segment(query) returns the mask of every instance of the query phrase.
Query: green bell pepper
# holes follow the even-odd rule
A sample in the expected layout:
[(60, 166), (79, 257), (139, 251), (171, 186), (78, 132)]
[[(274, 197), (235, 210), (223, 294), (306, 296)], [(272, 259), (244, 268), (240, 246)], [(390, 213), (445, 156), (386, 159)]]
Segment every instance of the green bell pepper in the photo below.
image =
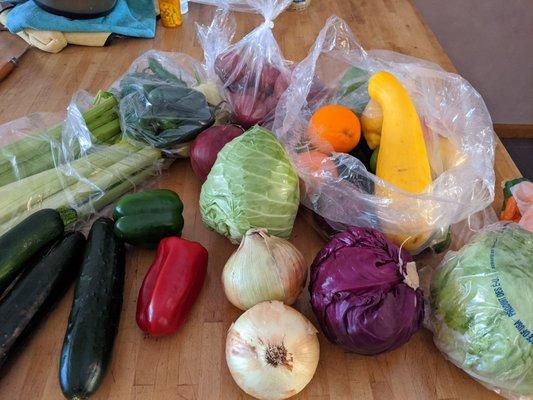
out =
[(181, 235), (184, 222), (182, 215), (183, 207), (183, 203), (177, 194), (171, 190), (163, 189), (157, 189), (148, 191), (130, 194), (123, 197), (115, 206), (114, 212), (115, 228), (114, 228), (116, 236), (128, 243), (138, 246), (152, 248), (156, 246), (162, 238), (170, 236)]

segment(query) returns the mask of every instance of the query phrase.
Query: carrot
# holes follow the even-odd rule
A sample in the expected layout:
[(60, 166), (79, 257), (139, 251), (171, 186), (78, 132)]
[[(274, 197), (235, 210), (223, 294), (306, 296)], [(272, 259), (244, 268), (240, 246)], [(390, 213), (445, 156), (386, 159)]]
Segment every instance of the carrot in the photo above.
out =
[(518, 208), (517, 203), (514, 197), (512, 196), (506, 200), (505, 207), (502, 211), (500, 215), (500, 220), (507, 221), (512, 221), (517, 222), (520, 220), (521, 216), (520, 212)]

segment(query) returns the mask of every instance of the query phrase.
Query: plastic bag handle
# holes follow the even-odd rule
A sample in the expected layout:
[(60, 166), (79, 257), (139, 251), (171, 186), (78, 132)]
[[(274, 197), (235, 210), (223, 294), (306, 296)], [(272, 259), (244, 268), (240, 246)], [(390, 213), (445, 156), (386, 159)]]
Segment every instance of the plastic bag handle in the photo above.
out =
[(218, 8), (210, 25), (203, 25), (196, 23), (197, 38), (204, 50), (204, 64), (210, 78), (216, 80), (216, 75), (214, 71), (214, 65), (216, 57), (226, 49), (230, 44), (234, 36), (236, 29), (236, 24), (235, 19), (227, 8)]
[(273, 20), (292, 3), (292, 0), (189, 0), (192, 2), (209, 5), (216, 6), (219, 8), (235, 11), (256, 13), (262, 15), (265, 19), (264, 23), (271, 29), (273, 28)]
[[(334, 52), (349, 63), (351, 59), (363, 59), (367, 57), (367, 53), (362, 47), (345, 21), (336, 15), (332, 15), (328, 19), (317, 37), (315, 43), (308, 56), (297, 65), (293, 72), (291, 83), (281, 98), (292, 98), (291, 103), (299, 109), (304, 105), (308, 96), (314, 76), (318, 59), (322, 53)], [(284, 120), (279, 127), (278, 136), (284, 136), (288, 131), (284, 128), (292, 125)], [(305, 89), (301, 90), (304, 85)]]

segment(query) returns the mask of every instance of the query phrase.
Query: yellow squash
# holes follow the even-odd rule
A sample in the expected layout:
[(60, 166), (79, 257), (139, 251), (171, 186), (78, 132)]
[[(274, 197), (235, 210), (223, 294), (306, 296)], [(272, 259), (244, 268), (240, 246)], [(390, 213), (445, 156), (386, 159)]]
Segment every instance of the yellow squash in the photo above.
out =
[(373, 150), (379, 146), (381, 133), (382, 123), (383, 119), (381, 109), (378, 103), (370, 99), (361, 116), (361, 127), (363, 135), (369, 147), (369, 148)]
[[(368, 91), (371, 99), (380, 105), (383, 116), (380, 143), (380, 148), (377, 162), (376, 175), (386, 181), (405, 191), (416, 194), (424, 192), (432, 181), (430, 165), (420, 120), (415, 107), (407, 91), (395, 76), (385, 71), (381, 71), (373, 75), (369, 81)], [(415, 236), (411, 236), (403, 246), (408, 250), (415, 250), (426, 241), (431, 233), (427, 226), (425, 216), (431, 210), (421, 210), (419, 221), (412, 221), (414, 226), (421, 228), (426, 226), (428, 229), (420, 229)], [(409, 236), (388, 234), (389, 238), (397, 244), (402, 244)], [(391, 197), (391, 193), (380, 193)], [(385, 227), (385, 231), (389, 230)]]

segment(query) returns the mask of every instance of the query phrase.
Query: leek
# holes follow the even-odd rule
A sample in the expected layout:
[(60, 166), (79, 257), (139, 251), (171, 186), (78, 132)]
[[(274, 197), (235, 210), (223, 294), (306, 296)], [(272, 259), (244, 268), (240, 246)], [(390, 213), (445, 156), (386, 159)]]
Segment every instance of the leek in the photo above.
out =
[(82, 179), (87, 179), (95, 170), (107, 168), (130, 155), (140, 150), (143, 146), (123, 141), (111, 146), (107, 147), (100, 151), (96, 151), (69, 164), (54, 168), (9, 184), (0, 188), (0, 208), (2, 212), (0, 216), (0, 224), (4, 223), (26, 209), (31, 209), (47, 198)]
[[(60, 160), (58, 148), (64, 124), (59, 124), (41, 133), (18, 140), (0, 149), (0, 186), (19, 180), (54, 167)], [(95, 105), (90, 109), (82, 113), (87, 127), (97, 143), (109, 143), (115, 140), (120, 133), (120, 124), (116, 111), (117, 101), (113, 95), (99, 94), (95, 100)], [(79, 156), (79, 148), (75, 147), (71, 152), (74, 158)]]
[[(42, 208), (51, 208), (59, 210), (67, 210), (71, 208), (80, 208), (79, 216), (85, 217), (111, 201), (122, 193), (130, 189), (142, 179), (146, 178), (154, 173), (161, 155), (160, 151), (149, 147), (136, 147), (128, 143), (135, 150), (122, 158), (106, 167), (98, 167), (83, 160), (81, 162), (91, 166), (91, 171), (81, 178), (78, 177), (74, 183), (52, 194), (57, 186), (52, 189), (40, 186), (42, 196), (37, 203), (23, 209), (18, 201), (20, 197), (2, 202), (2, 206), (8, 208), (8, 213), (3, 208), (2, 219), (3, 223), (0, 227), (0, 234), (4, 233), (36, 210)], [(27, 188), (29, 196), (33, 193), (31, 188)], [(12, 219), (3, 218), (7, 214), (11, 215)], [(116, 146), (126, 144), (122, 142)], [(103, 150), (108, 156), (107, 150)], [(12, 200), (16, 203), (8, 203)]]
[(94, 213), (100, 211), (109, 204), (113, 203), (118, 199), (131, 190), (135, 190), (137, 186), (141, 184), (157, 173), (157, 166), (155, 165), (147, 169), (129, 177), (125, 180), (108, 189), (104, 194), (104, 195), (92, 200), (87, 201), (79, 206), (74, 214), (63, 218), (66, 225), (77, 220), (84, 220)]

